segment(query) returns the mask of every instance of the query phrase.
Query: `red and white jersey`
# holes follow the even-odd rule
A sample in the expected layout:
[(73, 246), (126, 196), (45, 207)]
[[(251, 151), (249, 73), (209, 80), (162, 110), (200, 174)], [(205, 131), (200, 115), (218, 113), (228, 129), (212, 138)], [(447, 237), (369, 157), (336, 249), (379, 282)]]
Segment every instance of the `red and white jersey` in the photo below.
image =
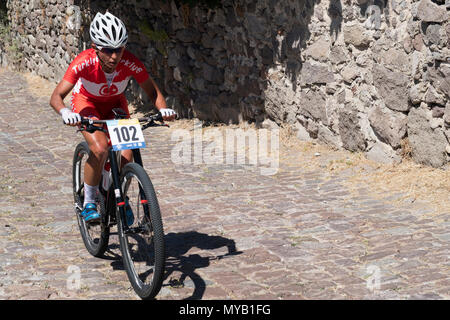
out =
[(125, 90), (131, 76), (135, 78), (139, 84), (147, 80), (149, 76), (145, 67), (141, 61), (127, 50), (125, 50), (119, 63), (111, 78), (112, 80), (109, 84), (101, 67), (97, 56), (94, 49), (87, 49), (79, 54), (72, 62), (69, 66), (63, 78), (65, 80), (75, 85), (73, 89), (74, 94), (81, 94), (89, 98), (102, 101), (107, 101), (111, 99), (116, 99), (118, 95), (122, 94)]

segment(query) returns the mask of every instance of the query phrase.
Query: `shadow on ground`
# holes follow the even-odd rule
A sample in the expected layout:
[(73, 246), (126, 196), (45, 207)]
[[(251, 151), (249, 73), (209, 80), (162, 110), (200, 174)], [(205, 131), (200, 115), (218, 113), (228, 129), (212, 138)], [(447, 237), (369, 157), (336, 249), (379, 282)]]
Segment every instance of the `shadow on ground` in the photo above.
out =
[[(206, 288), (207, 284), (203, 278), (196, 272), (197, 269), (208, 267), (211, 260), (219, 260), (243, 253), (237, 250), (234, 240), (218, 236), (214, 236), (194, 231), (174, 233), (167, 234), (164, 239), (166, 250), (166, 263), (164, 281), (163, 287), (179, 288), (192, 286), (194, 290), (191, 296), (183, 300), (196, 300), (202, 298)], [(102, 258), (108, 260), (112, 260), (111, 265), (114, 270), (125, 270), (121, 256), (119, 244), (111, 243), (108, 248), (105, 254)], [(209, 256), (202, 256), (198, 254), (192, 254), (186, 255), (191, 249), (196, 248), (203, 250), (214, 250), (226, 247), (227, 252), (224, 254)], [(178, 273), (176, 277), (171, 277), (174, 273)]]
[[(194, 290), (190, 297), (185, 298), (185, 300), (194, 300), (202, 298), (207, 285), (205, 281), (196, 271), (198, 269), (208, 267), (211, 260), (218, 260), (243, 253), (236, 249), (234, 240), (225, 238), (220, 236), (213, 236), (193, 231), (178, 233), (170, 233), (165, 236), (167, 258), (166, 263), (166, 272), (165, 279), (170, 279), (171, 274), (177, 271), (181, 272), (181, 276), (177, 279), (172, 279), (164, 286), (179, 287), (183, 287), (187, 278), (191, 279), (193, 284)], [(215, 250), (223, 247), (227, 247), (227, 253), (215, 256), (203, 256), (196, 254), (184, 255), (193, 248), (205, 250)]]

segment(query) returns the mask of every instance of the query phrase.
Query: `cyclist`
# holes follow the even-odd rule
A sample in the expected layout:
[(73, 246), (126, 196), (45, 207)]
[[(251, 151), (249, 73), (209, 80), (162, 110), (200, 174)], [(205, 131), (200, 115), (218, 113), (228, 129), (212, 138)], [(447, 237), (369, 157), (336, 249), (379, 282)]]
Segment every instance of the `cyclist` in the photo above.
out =
[[(60, 114), (65, 124), (73, 126), (79, 125), (81, 120), (80, 115), (98, 120), (106, 120), (114, 118), (112, 108), (121, 108), (129, 117), (129, 113), (127, 101), (123, 93), (131, 76), (134, 77), (140, 86), (146, 93), (162, 115), (164, 120), (170, 121), (175, 119), (176, 114), (174, 110), (167, 108), (165, 100), (158, 87), (148, 73), (143, 63), (131, 53), (125, 49), (128, 37), (125, 26), (122, 21), (107, 11), (105, 14), (97, 13), (90, 26), (91, 48), (80, 53), (69, 66), (63, 78), (56, 87), (51, 97), (50, 104), (56, 112)], [(90, 148), (89, 156), (84, 169), (84, 204), (82, 215), (86, 222), (95, 222), (100, 220), (100, 215), (97, 211), (96, 201), (102, 168), (108, 156), (108, 137), (104, 132), (98, 131), (91, 133), (83, 131), (83, 135)], [(122, 164), (132, 160), (132, 150), (123, 150), (122, 155)], [(66, 107), (63, 100), (72, 89), (71, 109)]]

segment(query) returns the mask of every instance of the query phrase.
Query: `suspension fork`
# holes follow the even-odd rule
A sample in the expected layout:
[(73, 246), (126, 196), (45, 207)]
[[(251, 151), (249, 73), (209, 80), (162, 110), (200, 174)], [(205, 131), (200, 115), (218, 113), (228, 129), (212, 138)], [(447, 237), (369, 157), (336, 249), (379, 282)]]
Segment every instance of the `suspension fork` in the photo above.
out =
[(138, 164), (142, 167), (143, 167), (142, 156), (141, 158), (140, 150), (138, 149), (132, 149), (134, 162)]
[(119, 154), (119, 158), (121, 154), (115, 152), (111, 146), (108, 151), (111, 167), (112, 180), (114, 193), (109, 196), (115, 196), (116, 207), (118, 208), (121, 219), (124, 227), (124, 232), (128, 231), (128, 226), (126, 222), (125, 203), (120, 185), (119, 166), (120, 165), (116, 155)]
[[(143, 168), (144, 168), (140, 151), (140, 149), (133, 149), (132, 152), (133, 152), (133, 156), (134, 162), (138, 164)], [(149, 199), (146, 199), (145, 194), (140, 184), (139, 183), (139, 187), (141, 202), (142, 204), (147, 203), (147, 200)], [(148, 206), (143, 206), (144, 210), (144, 214), (147, 215), (149, 214), (148, 210)]]

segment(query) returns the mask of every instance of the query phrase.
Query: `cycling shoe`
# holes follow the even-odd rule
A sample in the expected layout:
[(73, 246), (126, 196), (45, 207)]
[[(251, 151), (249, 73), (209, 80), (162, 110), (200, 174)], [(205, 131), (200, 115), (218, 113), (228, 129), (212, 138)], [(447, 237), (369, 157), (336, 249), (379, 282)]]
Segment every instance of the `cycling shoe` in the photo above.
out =
[(84, 218), (85, 222), (91, 223), (100, 222), (101, 218), (101, 215), (97, 212), (97, 208), (96, 204), (92, 203), (87, 203), (82, 212), (81, 211), (81, 216)]

